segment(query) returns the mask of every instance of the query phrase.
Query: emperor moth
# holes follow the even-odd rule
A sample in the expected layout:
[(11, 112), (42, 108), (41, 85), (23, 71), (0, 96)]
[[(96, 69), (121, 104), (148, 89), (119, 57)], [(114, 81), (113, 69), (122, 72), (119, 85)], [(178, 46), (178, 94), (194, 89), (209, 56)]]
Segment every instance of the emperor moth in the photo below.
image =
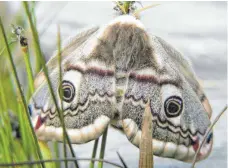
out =
[[(147, 101), (150, 100), (150, 107), (153, 117), (153, 153), (158, 156), (172, 158), (187, 162), (191, 162), (210, 124), (210, 119), (212, 111), (209, 102), (202, 89), (193, 70), (189, 61), (185, 58), (169, 44), (159, 37), (149, 34), (141, 21), (130, 15), (124, 15), (116, 18), (106, 25), (89, 29), (78, 34), (69, 44), (65, 46), (61, 53), (62, 61), (62, 81), (59, 82), (59, 75), (58, 60), (56, 54), (51, 58), (47, 64), (49, 75), (55, 95), (58, 101), (58, 106), (61, 107), (61, 100), (63, 103), (63, 110), (64, 120), (67, 132), (72, 143), (81, 144), (96, 139), (103, 133), (110, 123), (120, 128), (134, 145), (139, 146), (141, 138), (142, 117)], [(48, 141), (50, 140), (63, 141), (63, 129), (51, 96), (48, 87), (44, 74), (41, 71), (36, 78), (35, 83), (36, 90), (30, 101), (29, 106), (36, 134), (39, 139)], [(208, 156), (212, 148), (213, 138), (212, 133), (208, 138), (206, 143), (201, 150), (196, 160), (202, 160)], [(63, 90), (63, 98), (60, 100), (59, 91), (61, 87)]]

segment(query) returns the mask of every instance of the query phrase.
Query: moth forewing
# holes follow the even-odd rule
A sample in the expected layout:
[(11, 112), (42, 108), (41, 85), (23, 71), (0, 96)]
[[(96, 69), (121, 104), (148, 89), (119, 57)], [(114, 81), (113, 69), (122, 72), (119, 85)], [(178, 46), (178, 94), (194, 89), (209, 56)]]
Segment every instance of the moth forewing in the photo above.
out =
[[(47, 64), (52, 87), (58, 103), (60, 105), (61, 100), (59, 94), (60, 86), (63, 90), (63, 112), (66, 129), (70, 138), (72, 143), (84, 143), (97, 138), (101, 135), (108, 125), (113, 115), (114, 99), (114, 88), (115, 81), (113, 77), (114, 73), (112, 69), (102, 60), (90, 58), (90, 55), (86, 55), (82, 52), (84, 48), (91, 48), (91, 42), (98, 39), (92, 35), (98, 30), (95, 28), (82, 33), (75, 38), (72, 43), (65, 47), (61, 53), (63, 58), (62, 63), (63, 70), (61, 83), (59, 83), (59, 71), (57, 67), (58, 59), (54, 55)], [(62, 130), (59, 118), (57, 114), (48, 89), (47, 84), (42, 72), (40, 72), (36, 80), (37, 89), (30, 102), (30, 108), (33, 114), (34, 127), (37, 133), (38, 138), (45, 140), (52, 140), (63, 141)], [(74, 54), (66, 55), (70, 52), (74, 52)], [(91, 52), (97, 48), (92, 48)], [(85, 57), (89, 57), (86, 60)]]

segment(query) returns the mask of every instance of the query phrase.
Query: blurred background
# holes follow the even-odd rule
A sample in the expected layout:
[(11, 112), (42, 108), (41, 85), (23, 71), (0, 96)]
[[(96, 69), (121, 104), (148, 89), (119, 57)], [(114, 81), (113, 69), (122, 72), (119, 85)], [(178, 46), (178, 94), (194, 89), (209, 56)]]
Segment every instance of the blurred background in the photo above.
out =
[[(140, 2), (144, 6), (158, 3), (161, 5), (140, 13), (141, 19), (150, 34), (158, 35), (191, 60), (193, 67), (203, 86), (213, 109), (212, 121), (227, 103), (227, 2)], [(76, 34), (82, 29), (96, 25), (100, 25), (105, 24), (115, 17), (114, 6), (114, 2), (102, 2), (36, 2), (35, 9), (37, 28), (39, 33), (42, 50), (47, 60), (51, 57), (53, 52), (57, 49), (56, 45), (57, 23), (61, 28), (62, 41)], [(120, 153), (129, 167), (137, 168), (139, 155), (139, 150), (128, 141), (125, 135), (110, 127), (108, 131), (105, 159), (118, 163), (120, 162), (117, 156), (116, 151)], [(225, 113), (214, 128), (214, 145), (211, 155), (205, 160), (197, 164), (196, 168), (203, 168), (207, 167), (214, 168), (227, 168), (227, 114)], [(5, 27), (11, 31), (10, 24), (20, 25), (26, 27), (26, 18), (22, 16), (22, 19), (16, 21), (15, 18), (20, 13), (24, 12), (20, 2), (0, 2), (0, 14), (3, 18)], [(189, 168), (191, 165), (170, 159), (155, 157), (155, 168)], [(74, 145), (75, 152), (78, 157), (90, 157), (94, 141), (81, 145)], [(22, 84), (26, 85), (25, 74), (23, 68), (18, 65), (21, 70), (20, 77)], [(88, 167), (89, 162), (79, 162), (82, 167)], [(111, 167), (111, 166), (104, 164), (104, 167)]]

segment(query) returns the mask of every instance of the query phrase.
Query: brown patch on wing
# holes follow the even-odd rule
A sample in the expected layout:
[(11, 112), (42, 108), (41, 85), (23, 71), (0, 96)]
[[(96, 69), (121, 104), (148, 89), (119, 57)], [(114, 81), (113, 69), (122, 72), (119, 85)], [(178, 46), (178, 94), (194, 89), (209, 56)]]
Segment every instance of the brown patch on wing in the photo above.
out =
[(203, 81), (198, 78), (197, 79), (199, 86), (197, 90), (197, 94), (199, 97), (201, 102), (204, 107), (204, 108), (207, 113), (209, 117), (210, 120), (212, 113), (212, 109), (208, 99), (207, 98), (203, 91), (202, 87)]
[(40, 72), (36, 77), (34, 82), (34, 86), (36, 90), (45, 80), (46, 80), (44, 72)]
[(111, 70), (105, 69), (103, 69), (99, 67), (93, 66), (89, 66), (85, 68), (87, 69), (85, 69), (79, 65), (67, 65), (67, 68), (66, 66), (65, 71), (76, 70), (74, 71), (79, 71), (79, 72), (84, 74), (85, 73), (89, 73), (93, 74), (91, 73), (96, 74), (102, 76), (113, 76), (114, 74), (115, 73)]
[(212, 109), (210, 105), (209, 101), (205, 95), (203, 96), (205, 96), (203, 100), (201, 101), (205, 109), (208, 114), (210, 120), (212, 113)]

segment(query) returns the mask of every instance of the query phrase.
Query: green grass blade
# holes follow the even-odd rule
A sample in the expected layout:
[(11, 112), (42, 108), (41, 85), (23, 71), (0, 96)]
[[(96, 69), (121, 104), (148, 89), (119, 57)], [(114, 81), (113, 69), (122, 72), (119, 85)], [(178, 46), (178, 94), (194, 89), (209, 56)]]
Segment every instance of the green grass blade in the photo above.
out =
[(36, 28), (36, 22), (35, 11), (36, 3), (38, 2), (35, 1), (30, 2), (32, 3), (32, 7), (31, 12), (33, 20), (33, 22)]
[(29, 54), (27, 46), (26, 49), (23, 53), (24, 53), (24, 57), (23, 55), (26, 67), (26, 71), (28, 76), (29, 87), (30, 93), (33, 93), (34, 91), (34, 80), (32, 70), (31, 64), (29, 60)]
[[(35, 153), (33, 146), (33, 142), (30, 140), (30, 136), (28, 136), (32, 134), (28, 134), (29, 126), (27, 122), (24, 122), (24, 118), (26, 118), (25, 114), (23, 112), (23, 106), (21, 102), (19, 102), (18, 105), (18, 118), (20, 127), (21, 141), (22, 141), (21, 143), (26, 156), (27, 156), (27, 160), (31, 160), (32, 156), (31, 157), (31, 153)], [(33, 168), (31, 167), (33, 166), (29, 165), (30, 168)]]
[(9, 163), (0, 163), (0, 167), (16, 166), (30, 165), (36, 165), (34, 164), (44, 163), (59, 162), (64, 162), (62, 161), (66, 160), (70, 162), (74, 162), (75, 160), (84, 161), (89, 161), (93, 160), (97, 162), (97, 161), (106, 163), (110, 165), (112, 165), (119, 168), (123, 168), (123, 166), (116, 163), (114, 163), (110, 161), (102, 159), (98, 159), (84, 158), (64, 158), (62, 159), (50, 159), (35, 161), (27, 161), (23, 162)]
[[(6, 48), (7, 47), (3, 47), (1, 51), (0, 52), (0, 57), (2, 55)], [(10, 45), (14, 43), (15, 42), (17, 41), (10, 41), (8, 45)]]
[[(96, 156), (97, 149), (99, 140), (99, 138), (97, 138), (94, 143), (92, 155), (92, 158), (95, 158)], [(92, 159), (90, 163), (90, 168), (94, 168), (94, 162)]]
[(6, 111), (7, 109), (7, 103), (5, 97), (5, 93), (4, 95), (5, 91), (4, 93), (3, 83), (1, 81), (0, 86), (0, 92), (1, 100), (1, 104), (2, 112)]
[[(30, 152), (31, 148), (30, 150), (30, 145), (31, 145), (29, 140), (27, 140), (26, 125), (27, 124), (20, 124), (20, 130), (21, 136), (22, 146), (25, 151), (26, 155), (27, 155), (27, 159), (30, 160), (31, 158)], [(23, 115), (23, 107), (19, 102), (18, 109), (19, 116), (18, 120), (19, 118), (19, 123), (23, 123), (24, 116)]]
[[(13, 139), (12, 132), (11, 121), (8, 109), (8, 103), (6, 100), (7, 98), (5, 93), (5, 89), (3, 88), (3, 84), (1, 80), (0, 89), (0, 105), (1, 103), (0, 110), (0, 119), (2, 119), (2, 126), (3, 128), (0, 128), (1, 129), (4, 131), (2, 132), (1, 133), (1, 141), (4, 143), (5, 151), (3, 154), (7, 159), (5, 160), (11, 160), (11, 162), (15, 160), (14, 156), (14, 152), (18, 150), (15, 150), (15, 147)], [(5, 161), (4, 159), (3, 161)]]
[(3, 88), (1, 82), (0, 89), (0, 105), (1, 103), (0, 110), (0, 137), (2, 145), (2, 153), (0, 153), (4, 159), (2, 160), (5, 162), (12, 162), (12, 160), (8, 146), (9, 146), (9, 140), (8, 142), (9, 133), (11, 133), (9, 129), (8, 128), (7, 123), (11, 122), (9, 120), (9, 119), (8, 115), (5, 115), (6, 111), (6, 102)]
[[(6, 36), (5, 31), (3, 26), (1, 16), (0, 19), (0, 23), (1, 33), (3, 37), (4, 40), (3, 40), (6, 47), (7, 55), (10, 62), (11, 68), (13, 72), (13, 76), (16, 83), (16, 86), (19, 91), (20, 97), (20, 98), (22, 101), (24, 109), (27, 115), (27, 117), (26, 115), (28, 122), (29, 120), (30, 128), (32, 131), (33, 139), (34, 137), (36, 152), (37, 150), (38, 154), (39, 159), (43, 159), (42, 158), (41, 152), (38, 145), (38, 141), (37, 141), (35, 133), (33, 129), (32, 124), (30, 119), (28, 110), (24, 95), (23, 94), (20, 84), (19, 79), (17, 75), (16, 68), (14, 64), (12, 56), (8, 43)], [(46, 167), (45, 166), (42, 162), (42, 167)]]
[[(64, 158), (67, 158), (67, 152), (66, 139), (64, 138), (63, 142), (63, 146)], [(68, 168), (68, 163), (65, 159), (64, 164), (65, 164), (65, 168)]]
[[(61, 60), (62, 62), (61, 53), (61, 40), (60, 31), (60, 27), (58, 26), (57, 40), (58, 52), (58, 58), (59, 74), (59, 83), (63, 82), (62, 81), (62, 71)], [(66, 159), (67, 155), (67, 151), (66, 140), (64, 135), (64, 131), (63, 134), (63, 138), (64, 136), (63, 145), (64, 156)], [(63, 113), (63, 101), (62, 103), (63, 91), (61, 87), (60, 86), (60, 91), (61, 107), (61, 113)], [(66, 161), (64, 161), (65, 165), (66, 168), (68, 167), (68, 162)]]
[[(35, 45), (35, 47), (37, 51), (40, 62), (42, 66), (45, 77), (47, 81), (49, 90), (51, 94), (51, 96), (54, 102), (54, 104), (57, 110), (63, 130), (65, 136), (68, 144), (70, 148), (71, 153), (73, 157), (77, 157), (76, 156), (74, 153), (72, 146), (70, 142), (70, 140), (66, 131), (65, 124), (63, 118), (63, 114), (61, 113), (57, 103), (56, 97), (55, 97), (53, 89), (51, 83), (48, 73), (48, 69), (47, 69), (44, 57), (43, 57), (39, 43), (39, 40), (37, 32), (35, 27), (32, 21), (31, 15), (30, 15), (28, 7), (28, 3), (27, 2), (23, 2), (23, 5), (26, 12), (26, 14), (29, 20), (29, 22), (31, 29)], [(77, 161), (75, 161), (75, 167), (79, 168)]]
[[(53, 145), (54, 145), (54, 149), (55, 157), (56, 159), (60, 157), (59, 154), (59, 146), (58, 142), (54, 142)], [(55, 166), (57, 167), (55, 168), (60, 168), (60, 163), (58, 162), (56, 162)]]
[[(36, 28), (36, 24), (37, 24), (36, 20), (35, 11), (36, 3), (38, 2), (30, 2), (32, 3), (31, 6), (31, 12), (30, 13), (34, 27)], [(37, 57), (37, 54), (36, 57), (36, 61), (37, 59), (36, 64), (36, 68), (35, 69), (36, 73), (40, 71), (42, 66), (40, 62), (40, 57)], [(38, 52), (40, 51), (35, 51)]]
[(10, 156), (10, 152), (8, 147), (8, 145), (9, 147), (8, 142), (6, 137), (8, 136), (4, 133), (3, 129), (0, 130), (0, 135), (2, 147), (3, 151), (0, 151), (4, 153), (1, 153), (3, 159), (1, 160), (4, 162), (8, 163), (12, 163), (12, 158)]
[[(103, 159), (104, 158), (106, 143), (107, 135), (108, 131), (108, 127), (107, 127), (103, 134), (102, 139), (101, 147), (99, 159)], [(103, 168), (103, 162), (99, 161), (101, 162), (98, 162), (98, 168)]]
[(27, 16), (29, 20), (29, 23), (33, 37), (34, 41), (33, 39), (34, 44), (34, 48), (36, 56), (36, 72), (34, 73), (38, 73), (40, 70), (42, 66), (41, 60), (40, 60), (42, 56), (41, 48), (40, 47), (39, 43), (39, 39), (37, 31), (33, 21), (32, 20), (32, 13), (29, 11), (28, 2), (23, 2), (23, 5)]

